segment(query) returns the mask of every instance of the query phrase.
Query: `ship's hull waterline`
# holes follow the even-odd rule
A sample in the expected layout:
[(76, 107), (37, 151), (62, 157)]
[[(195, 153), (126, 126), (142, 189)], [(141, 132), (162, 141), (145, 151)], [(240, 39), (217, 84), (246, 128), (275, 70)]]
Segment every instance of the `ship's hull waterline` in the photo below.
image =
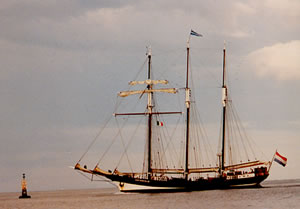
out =
[(263, 175), (261, 176), (257, 176), (246, 178), (227, 179), (223, 178), (218, 178), (200, 179), (196, 181), (187, 180), (183, 179), (177, 179), (165, 181), (149, 180), (145, 180), (130, 178), (123, 178), (119, 176), (116, 178), (109, 178), (118, 187), (121, 192), (162, 192), (191, 191), (195, 191), (215, 189), (225, 189), (247, 187), (256, 187), (260, 186), (260, 183), (266, 179), (269, 175)]

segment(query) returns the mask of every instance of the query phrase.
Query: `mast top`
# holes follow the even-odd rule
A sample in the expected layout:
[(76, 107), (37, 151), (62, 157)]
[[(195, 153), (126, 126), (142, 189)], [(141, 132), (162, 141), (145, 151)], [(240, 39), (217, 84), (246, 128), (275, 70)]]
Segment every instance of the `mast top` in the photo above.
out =
[(226, 87), (226, 79), (225, 81), (226, 77), (226, 43), (224, 39), (223, 57), (223, 73), (222, 86), (223, 88)]
[(147, 51), (146, 55), (148, 56), (152, 56), (152, 51), (151, 46), (147, 46), (146, 49), (147, 47)]

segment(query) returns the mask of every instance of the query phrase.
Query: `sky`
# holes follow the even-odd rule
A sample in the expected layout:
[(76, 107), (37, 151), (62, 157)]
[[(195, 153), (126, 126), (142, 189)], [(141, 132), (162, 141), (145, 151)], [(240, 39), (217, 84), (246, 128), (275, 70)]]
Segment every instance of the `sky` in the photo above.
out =
[[(88, 1), (78, 0), (43, 1), (31, 0), (2, 0), (0, 6), (0, 58), (1, 62), (0, 75), (0, 192), (21, 191), (21, 181), (22, 173), (27, 173), (28, 189), (32, 191), (83, 188), (100, 188), (108, 185), (104, 183), (91, 182), (71, 169), (97, 134), (107, 118), (114, 110), (117, 92), (127, 87), (127, 83), (132, 79), (145, 60), (146, 46), (152, 45), (154, 68), (160, 70), (160, 65), (170, 69), (174, 68), (175, 74), (184, 79), (183, 74), (178, 71), (184, 65), (186, 41), (191, 29), (203, 34), (202, 38), (191, 38), (192, 61), (198, 97), (203, 97), (200, 113), (209, 136), (215, 136), (220, 124), (220, 102), (221, 95), (220, 82), (220, 74), (222, 67), (222, 50), (225, 39), (227, 50), (227, 66), (232, 96), (240, 116), (248, 132), (270, 160), (276, 149), (288, 159), (288, 165), (284, 168), (277, 164), (273, 165), (269, 179), (289, 179), (300, 178), (299, 152), (300, 142), (300, 112), (299, 108), (300, 72), (300, 2), (296, 0), (239, 0), (216, 1), (188, 0), (184, 1), (170, 0), (156, 0), (150, 1), (138, 0), (92, 0)], [(178, 65), (174, 64), (178, 51), (183, 53)]]

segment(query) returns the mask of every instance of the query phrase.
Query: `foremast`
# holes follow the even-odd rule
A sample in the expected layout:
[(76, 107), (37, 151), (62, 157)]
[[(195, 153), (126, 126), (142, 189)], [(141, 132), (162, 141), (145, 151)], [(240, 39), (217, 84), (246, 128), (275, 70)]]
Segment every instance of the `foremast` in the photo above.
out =
[[(147, 139), (148, 147), (148, 166), (147, 170), (148, 174), (148, 178), (150, 178), (152, 173), (151, 161), (152, 157), (151, 155), (152, 149), (152, 110), (153, 106), (152, 104), (153, 92), (151, 92), (153, 84), (148, 84), (147, 87), (148, 91), (149, 89), (148, 98), (147, 108), (148, 112), (148, 135)], [(147, 51), (148, 61), (148, 77), (147, 75), (148, 80), (151, 80), (151, 55), (152, 57), (151, 47), (148, 47), (148, 53)]]
[(153, 169), (152, 166), (152, 125), (153, 115), (166, 114), (182, 114), (182, 112), (161, 112), (153, 111), (153, 93), (159, 92), (166, 93), (173, 93), (173, 94), (177, 93), (177, 89), (173, 88), (158, 88), (160, 89), (153, 88), (153, 85), (158, 84), (168, 84), (168, 80), (152, 80), (151, 75), (151, 70), (152, 54), (151, 47), (147, 47), (147, 57), (148, 61), (147, 74), (147, 80), (141, 81), (133, 81), (129, 82), (129, 85), (145, 84), (147, 85), (146, 89), (142, 90), (124, 91), (119, 92), (118, 96), (122, 97), (126, 97), (132, 95), (138, 94), (142, 95), (139, 97), (141, 97), (145, 94), (147, 94), (147, 111), (142, 113), (117, 113), (113, 114), (116, 116), (127, 115), (143, 115), (147, 116), (147, 178), (150, 179), (153, 174), (157, 169)]

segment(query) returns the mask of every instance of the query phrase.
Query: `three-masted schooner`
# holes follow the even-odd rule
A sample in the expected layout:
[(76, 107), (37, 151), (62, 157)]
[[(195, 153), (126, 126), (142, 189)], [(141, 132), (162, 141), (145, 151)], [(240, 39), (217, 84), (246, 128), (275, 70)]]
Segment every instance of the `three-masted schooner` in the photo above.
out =
[[(114, 113), (115, 117), (124, 115), (133, 116), (143, 116), (147, 117), (147, 139), (146, 143), (147, 161), (147, 168), (143, 173), (129, 172), (121, 172), (116, 169), (113, 171), (105, 171), (97, 164), (94, 169), (89, 169), (80, 165), (80, 161), (75, 165), (75, 169), (85, 173), (104, 177), (116, 184), (121, 191), (139, 191), (186, 190), (190, 191), (194, 190), (217, 189), (234, 187), (239, 186), (254, 186), (258, 185), (269, 176), (269, 171), (271, 162), (267, 161), (254, 160), (250, 161), (230, 164), (226, 159), (226, 145), (227, 135), (226, 130), (227, 126), (227, 107), (229, 102), (226, 81), (226, 48), (223, 49), (222, 107), (221, 148), (221, 152), (218, 156), (218, 163), (216, 166), (204, 167), (191, 167), (189, 157), (191, 136), (190, 135), (191, 106), (194, 105), (191, 101), (191, 90), (189, 86), (189, 59), (190, 49), (188, 40), (187, 49), (187, 57), (186, 80), (184, 89), (185, 91), (185, 113), (181, 112), (165, 112), (155, 111), (153, 107), (154, 94), (159, 92), (175, 94), (178, 90), (174, 88), (153, 88), (157, 84), (167, 84), (168, 80), (152, 80), (151, 75), (151, 67), (152, 57), (151, 48), (148, 49), (147, 56), (148, 61), (147, 72), (147, 79), (143, 81), (132, 81), (128, 84), (132, 85), (145, 84), (147, 89), (141, 90), (119, 92), (118, 96), (125, 97), (132, 95), (147, 95), (147, 102), (146, 111), (141, 113)], [(153, 124), (154, 126), (153, 116), (164, 114), (185, 114), (185, 152), (184, 166), (177, 168), (157, 168), (153, 166), (152, 146), (153, 138)]]

